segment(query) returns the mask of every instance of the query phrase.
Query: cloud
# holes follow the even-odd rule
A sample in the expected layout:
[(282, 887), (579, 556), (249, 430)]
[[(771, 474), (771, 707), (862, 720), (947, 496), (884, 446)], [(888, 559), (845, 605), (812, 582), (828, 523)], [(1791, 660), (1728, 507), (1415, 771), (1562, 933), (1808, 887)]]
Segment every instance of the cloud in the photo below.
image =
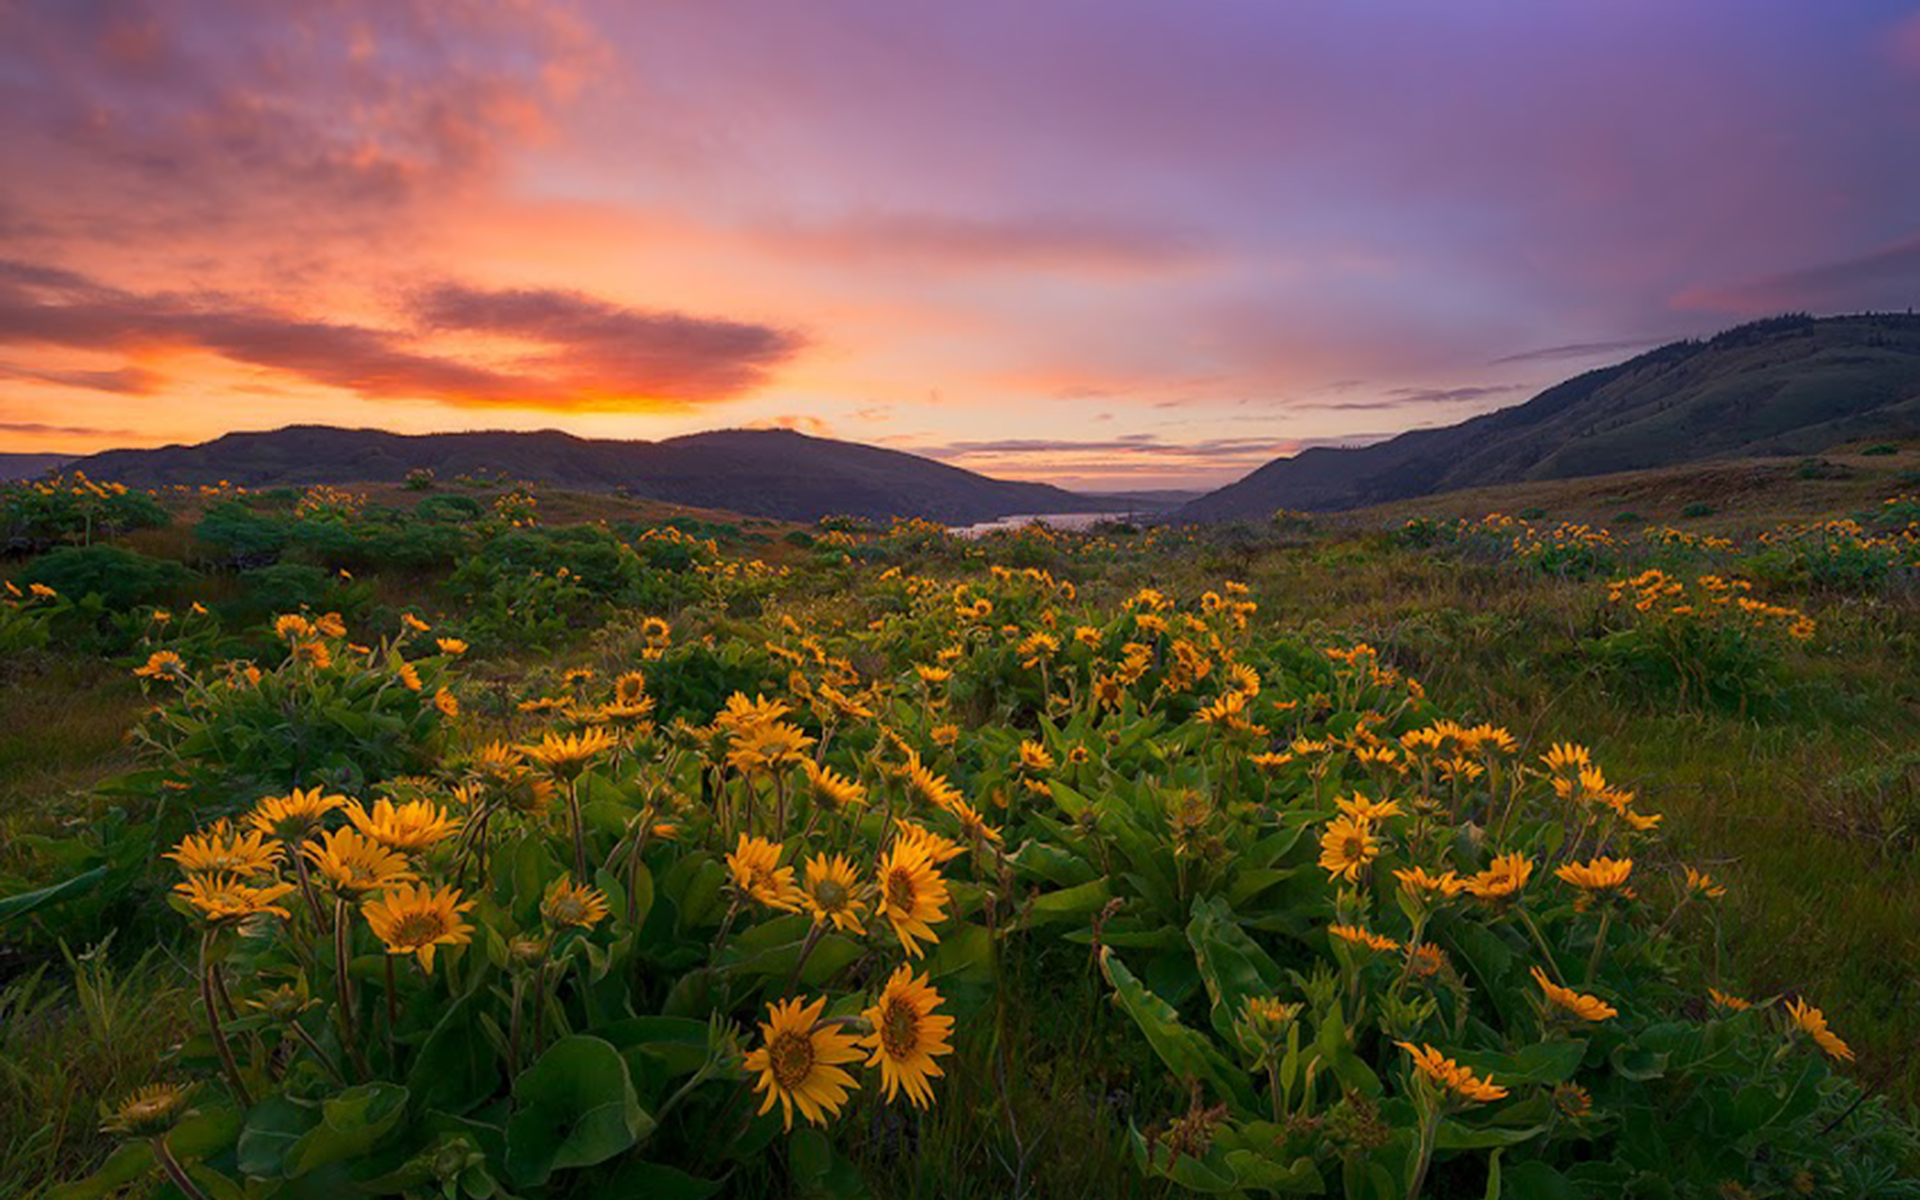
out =
[(151, 395), (160, 389), (163, 379), (157, 372), (134, 366), (105, 370), (67, 369), (34, 369), (0, 363), (0, 377), (24, 379), (78, 389), (133, 396)]
[(747, 422), (743, 427), (751, 429), (795, 431), (817, 437), (830, 438), (837, 436), (830, 423), (817, 417), (801, 414), (785, 414)]
[[(536, 290), (487, 291), (448, 283), (419, 296), (413, 307), (423, 329), (401, 330), (299, 318), (218, 294), (136, 293), (100, 284), (73, 272), (37, 264), (0, 263), (0, 342), (123, 352), (154, 348), (199, 350), (374, 399), (430, 400), (459, 407), (504, 406), (576, 411), (663, 411), (735, 397), (763, 383), (772, 367), (797, 354), (803, 340), (791, 332), (751, 324), (624, 308), (580, 293)], [(437, 353), (422, 335), (452, 332), (508, 339), (531, 348), (493, 364)], [(129, 370), (95, 375), (91, 387), (113, 380), (129, 386), (153, 382)]]
[(112, 438), (123, 437), (131, 438), (141, 436), (133, 431), (85, 426), (61, 425), (32, 422), (0, 422), (0, 432), (33, 435)]
[(799, 353), (806, 340), (795, 331), (748, 323), (621, 307), (577, 292), (548, 289), (484, 290), (446, 283), (418, 295), (413, 311), (427, 327), (506, 335), (543, 343), (553, 349), (541, 358), (542, 365), (558, 374), (578, 374), (585, 390), (607, 385), (645, 395), (692, 402), (740, 395), (762, 384), (771, 368)]
[(1572, 343), (1530, 350), (1492, 359), (1489, 365), (1507, 365), (1589, 358), (1645, 348), (1676, 340), (1670, 336), (1648, 338), (1631, 338), (1603, 341)]
[(1721, 286), (1705, 286), (1686, 289), (1673, 298), (1673, 308), (1753, 316), (1793, 310), (1856, 311), (1865, 308), (1909, 308), (1920, 300), (1920, 236), (1914, 236), (1854, 257), (1773, 274)]

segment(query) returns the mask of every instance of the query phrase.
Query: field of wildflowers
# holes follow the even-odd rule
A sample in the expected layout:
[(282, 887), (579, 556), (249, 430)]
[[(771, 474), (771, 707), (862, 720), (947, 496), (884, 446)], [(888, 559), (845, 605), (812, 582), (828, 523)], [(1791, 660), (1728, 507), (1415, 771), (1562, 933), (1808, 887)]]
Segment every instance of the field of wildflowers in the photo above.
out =
[[(526, 488), (477, 507), (439, 597), (394, 605), (342, 575), (383, 533), (362, 497), (309, 492), (272, 517), (348, 606), (280, 612), (249, 626), (199, 602), (130, 612), (116, 661), (142, 693), (125, 771), (93, 785), (118, 815), (72, 872), (0, 898), (0, 928), (56, 942), (108, 921), (173, 950), (179, 1034), (151, 1057), (148, 1075), (86, 1099), (117, 1147), (65, 1177), (18, 1180), (49, 1195), (318, 1196), (1060, 1195), (1098, 1179), (1115, 1194), (1350, 1197), (1915, 1196), (1920, 1145), (1894, 1105), (1848, 1076), (1856, 1054), (1816, 994), (1751, 992), (1725, 966), (1727, 883), (1667, 838), (1660, 797), (1611, 777), (1605, 744), (1536, 737), (1436, 699), (1390, 650), (1348, 632), (1272, 619), (1245, 534), (1021, 530), (964, 544), (931, 525), (832, 522), (774, 551), (676, 530), (553, 530)], [(1689, 707), (1745, 710), (1767, 698), (1822, 625), (1745, 562), (1820, 553), (1845, 536), (1888, 563), (1880, 588), (1915, 570), (1915, 527), (1777, 533), (1745, 543), (1663, 530), (1638, 538), (1492, 519), (1411, 526), (1384, 539), (1562, 581), (1592, 600), (1569, 644), (1600, 678)], [(42, 648), (78, 600), (34, 584), (8, 587), (0, 634)]]

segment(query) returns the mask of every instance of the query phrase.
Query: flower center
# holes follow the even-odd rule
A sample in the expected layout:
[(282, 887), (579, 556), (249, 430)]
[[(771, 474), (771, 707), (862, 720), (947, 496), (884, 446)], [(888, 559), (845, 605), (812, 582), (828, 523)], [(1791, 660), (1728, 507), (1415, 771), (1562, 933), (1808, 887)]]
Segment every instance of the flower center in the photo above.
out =
[(840, 882), (829, 879), (818, 882), (814, 889), (814, 897), (817, 904), (823, 909), (829, 911), (839, 911), (846, 906), (848, 898), (847, 890)]
[(809, 1035), (793, 1031), (786, 1031), (776, 1035), (768, 1047), (769, 1063), (777, 1084), (783, 1089), (791, 1092), (799, 1088), (810, 1076), (814, 1062), (814, 1048)]
[(909, 1003), (897, 997), (885, 1001), (879, 1031), (882, 1049), (888, 1059), (903, 1059), (913, 1054), (919, 1043), (919, 1012)]
[(576, 895), (559, 895), (551, 903), (552, 918), (559, 924), (577, 924), (584, 919), (586, 911), (584, 902)]
[(917, 889), (912, 873), (904, 868), (896, 868), (889, 873), (886, 883), (886, 894), (889, 905), (911, 912), (916, 905)]
[(427, 912), (414, 912), (403, 915), (395, 924), (392, 933), (392, 941), (397, 945), (418, 946), (429, 944), (445, 932), (443, 923), (438, 914)]
[(1352, 861), (1358, 861), (1364, 857), (1367, 847), (1367, 840), (1363, 835), (1353, 834), (1346, 838), (1342, 845), (1342, 852), (1345, 858)]

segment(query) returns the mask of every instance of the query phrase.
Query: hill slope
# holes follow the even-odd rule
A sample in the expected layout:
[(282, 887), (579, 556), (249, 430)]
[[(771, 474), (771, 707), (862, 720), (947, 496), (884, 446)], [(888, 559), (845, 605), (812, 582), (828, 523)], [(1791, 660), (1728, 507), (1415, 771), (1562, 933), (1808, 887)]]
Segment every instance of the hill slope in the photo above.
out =
[(971, 523), (1010, 514), (1088, 510), (1088, 500), (1050, 485), (998, 480), (911, 454), (783, 431), (732, 430), (697, 434), (656, 442), (586, 439), (555, 431), (409, 435), (322, 426), (296, 426), (270, 432), (234, 433), (200, 445), (105, 452), (72, 464), (95, 478), (146, 487), (226, 481), (251, 487), (390, 482), (425, 467), (442, 478), (491, 471), (556, 487), (623, 492), (643, 498), (798, 521), (839, 513), (870, 517), (911, 516), (951, 523)]
[(73, 460), (78, 456), (67, 454), (0, 452), (0, 482), (6, 482), (36, 478)]
[(1523, 404), (1440, 429), (1414, 431), (1362, 449), (1313, 449), (1265, 465), (1245, 478), (1186, 505), (1175, 515), (1184, 520), (1223, 520), (1262, 517), (1276, 509), (1327, 510), (1344, 509), (1470, 487), (1586, 476), (1726, 457), (1811, 453), (1851, 438), (1920, 432), (1920, 316), (1884, 314), (1833, 318), (1781, 317), (1742, 326), (1703, 341), (1677, 342), (1561, 383)]

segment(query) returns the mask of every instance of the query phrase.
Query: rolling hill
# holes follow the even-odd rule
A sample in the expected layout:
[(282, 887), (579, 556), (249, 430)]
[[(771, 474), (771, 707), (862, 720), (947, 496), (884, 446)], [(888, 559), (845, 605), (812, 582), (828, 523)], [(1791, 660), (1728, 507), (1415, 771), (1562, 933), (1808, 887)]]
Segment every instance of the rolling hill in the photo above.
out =
[(57, 469), (79, 456), (66, 454), (0, 452), (0, 483), (36, 478)]
[(1098, 510), (1100, 504), (1050, 485), (998, 480), (907, 453), (778, 430), (729, 430), (695, 434), (656, 442), (586, 439), (556, 431), (455, 433), (411, 435), (323, 426), (295, 426), (269, 432), (233, 433), (199, 445), (104, 452), (71, 464), (95, 478), (145, 487), (227, 481), (249, 487), (395, 482), (414, 469), (429, 468), (442, 479), (485, 471), (567, 489), (620, 492), (643, 498), (800, 522), (838, 513), (875, 518), (907, 515), (958, 525), (1015, 514)]
[(1557, 384), (1522, 404), (1444, 428), (1416, 431), (1358, 449), (1315, 448), (1267, 464), (1246, 477), (1180, 508), (1175, 519), (1210, 521), (1262, 518), (1280, 508), (1315, 511), (1348, 509), (1466, 488), (1597, 475), (1715, 459), (1812, 453), (1851, 439), (1920, 432), (1920, 315), (1872, 314), (1818, 319), (1797, 315), (1752, 322), (1707, 339), (1676, 342)]

